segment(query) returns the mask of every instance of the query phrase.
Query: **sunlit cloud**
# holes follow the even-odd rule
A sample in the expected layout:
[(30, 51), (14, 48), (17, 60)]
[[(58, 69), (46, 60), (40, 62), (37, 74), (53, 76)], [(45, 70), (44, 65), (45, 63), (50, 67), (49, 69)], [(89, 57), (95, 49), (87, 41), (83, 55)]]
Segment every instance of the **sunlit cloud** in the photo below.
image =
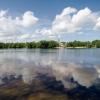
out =
[(0, 41), (30, 41), (28, 40), (32, 41), (38, 39), (36, 40), (47, 39), (55, 39), (59, 37), (59, 35), (63, 36), (63, 34), (67, 35), (68, 34), (78, 34), (82, 35), (80, 33), (84, 34), (92, 32), (95, 32), (93, 33), (100, 31), (100, 13), (95, 11), (95, 12), (90, 9), (91, 8), (86, 7), (82, 9), (77, 9), (73, 7), (65, 7), (59, 14), (55, 15), (54, 19), (53, 20), (48, 22), (50, 24), (46, 26), (46, 22), (41, 21), (42, 19), (35, 16), (33, 12), (31, 11), (27, 11), (23, 14), (20, 16), (14, 18), (12, 15), (10, 15), (8, 10), (1, 10), (0, 13)]
[(13, 40), (13, 38), (16, 42), (17, 39), (20, 39), (20, 37), (25, 37), (26, 39), (26, 34), (24, 30), (34, 26), (38, 21), (39, 19), (38, 18), (34, 16), (34, 13), (30, 11), (26, 11), (21, 17), (16, 17), (14, 18), (10, 15), (9, 15), (8, 11), (4, 10), (1, 10), (0, 13), (0, 39), (1, 41), (6, 40)]

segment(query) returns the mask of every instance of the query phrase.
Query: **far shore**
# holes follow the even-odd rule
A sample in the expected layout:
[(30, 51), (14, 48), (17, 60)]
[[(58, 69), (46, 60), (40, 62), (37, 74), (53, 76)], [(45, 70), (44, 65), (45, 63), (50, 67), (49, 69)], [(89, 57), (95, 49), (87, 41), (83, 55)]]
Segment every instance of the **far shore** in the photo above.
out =
[[(78, 49), (84, 48), (82, 49), (87, 49), (89, 47), (64, 47), (66, 48), (70, 48), (68, 49), (72, 48), (75, 49), (73, 48)], [(93, 48), (97, 48), (95, 47), (90, 47)]]
[(62, 42), (51, 40), (46, 41), (48, 40), (40, 40), (42, 41), (34, 42), (36, 41), (30, 42), (21, 42), (7, 43), (0, 43), (0, 49), (7, 49), (11, 48), (16, 49), (26, 48), (33, 49), (37, 48), (44, 49), (48, 49), (63, 48), (76, 49), (80, 49), (83, 48), (81, 49), (88, 48), (100, 48), (100, 40), (88, 41), (82, 42), (84, 41), (75, 41), (77, 40), (70, 42)]
[[(73, 49), (88, 49), (88, 47), (55, 47), (59, 49), (62, 48)], [(93, 48), (97, 48), (95, 47), (90, 47)]]

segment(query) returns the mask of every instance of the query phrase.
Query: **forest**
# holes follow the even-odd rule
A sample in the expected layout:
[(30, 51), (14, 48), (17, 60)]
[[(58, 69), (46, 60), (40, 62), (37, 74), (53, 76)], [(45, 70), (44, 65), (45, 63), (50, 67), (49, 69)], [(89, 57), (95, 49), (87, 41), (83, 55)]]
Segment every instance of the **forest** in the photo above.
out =
[(76, 40), (72, 42), (68, 42), (66, 43), (66, 47), (71, 47), (75, 48), (76, 47), (89, 48), (100, 48), (100, 40), (96, 40), (89, 42), (91, 41), (76, 41)]
[(42, 41), (34, 42), (36, 41), (30, 42), (21, 42), (9, 43), (5, 43), (1, 42), (0, 45), (0, 49), (3, 49), (16, 48), (14, 49), (19, 48), (31, 48), (29, 49), (34, 48), (46, 48), (44, 49), (49, 48), (56, 48), (60, 47), (69, 48), (78, 48), (76, 47), (85, 48), (100, 48), (100, 40), (88, 41), (78, 41), (74, 40), (76, 41), (66, 42), (60, 42), (52, 40), (46, 41), (48, 40), (40, 40)]
[(29, 49), (34, 48), (52, 48), (59, 47), (59, 43), (57, 41), (49, 40), (51, 41), (41, 40), (43, 41), (36, 42), (32, 41), (34, 42), (23, 42), (9, 43), (0, 43), (0, 47), (1, 49), (14, 48), (31, 48)]

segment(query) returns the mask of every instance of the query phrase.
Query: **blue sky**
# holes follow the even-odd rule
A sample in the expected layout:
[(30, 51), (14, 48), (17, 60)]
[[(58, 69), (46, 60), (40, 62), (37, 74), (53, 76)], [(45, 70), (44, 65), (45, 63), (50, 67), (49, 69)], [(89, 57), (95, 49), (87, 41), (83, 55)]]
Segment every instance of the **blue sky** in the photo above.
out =
[(28, 10), (30, 10), (34, 12), (35, 12), (35, 13), (38, 17), (43, 18), (48, 17), (46, 18), (52, 19), (54, 18), (56, 14), (60, 13), (65, 7), (74, 7), (78, 9), (81, 9), (85, 7), (88, 7), (94, 11), (99, 11), (100, 9), (100, 0), (19, 0), (21, 1), (15, 0), (0, 0), (0, 9), (9, 9), (12, 14), (14, 15), (14, 14), (16, 15), (24, 12)]
[[(56, 39), (61, 38), (62, 41), (82, 40), (89, 40), (100, 39), (100, 15), (100, 8), (99, 3), (100, 5), (100, 0), (19, 0), (0, 0), (0, 13), (4, 12), (7, 14), (3, 14), (1, 19), (5, 19), (1, 22), (0, 21), (1, 24), (4, 23), (3, 27), (0, 27), (0, 34), (1, 36), (0, 41), (6, 40), (7, 41), (11, 40), (14, 41), (14, 40), (19, 41), (28, 41), (46, 39)], [(77, 20), (78, 16), (80, 18), (79, 21), (76, 22), (75, 20), (73, 23), (73, 19)], [(82, 9), (83, 11), (80, 16), (78, 14)], [(61, 17), (63, 13), (68, 13), (65, 16)], [(70, 12), (69, 14), (68, 9), (69, 10), (73, 10), (74, 8), (74, 11)], [(77, 15), (76, 19), (72, 16)], [(90, 21), (89, 23), (86, 19), (89, 19)], [(9, 26), (9, 30), (7, 29), (7, 25)], [(69, 17), (67, 16), (70, 16), (71, 20), (70, 19), (68, 20)], [(16, 17), (18, 17), (18, 19), (16, 22)], [(95, 12), (98, 15), (94, 15)], [(55, 18), (58, 16), (60, 16), (59, 18)], [(34, 23), (29, 23), (32, 21)], [(65, 12), (64, 9), (67, 9)], [(25, 18), (24, 20), (24, 16), (25, 14)], [(67, 22), (71, 22), (71, 24)], [(86, 12), (87, 14), (87, 15), (85, 14)], [(11, 17), (11, 19), (8, 18)], [(61, 22), (62, 20), (62, 24)], [(65, 24), (64, 22), (65, 20)], [(83, 22), (84, 20), (84, 24)], [(57, 25), (58, 23), (58, 27)], [(86, 24), (86, 28), (85, 26)], [(87, 28), (88, 26), (88, 30)]]

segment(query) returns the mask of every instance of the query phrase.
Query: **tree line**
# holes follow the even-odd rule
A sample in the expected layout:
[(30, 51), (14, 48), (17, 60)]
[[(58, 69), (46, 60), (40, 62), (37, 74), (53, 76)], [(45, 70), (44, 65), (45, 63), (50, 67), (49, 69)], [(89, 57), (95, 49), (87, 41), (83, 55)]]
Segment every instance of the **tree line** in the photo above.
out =
[(49, 40), (51, 41), (41, 40), (43, 41), (36, 42), (32, 41), (34, 42), (23, 42), (25, 43), (22, 42), (18, 43), (20, 42), (12, 43), (0, 43), (0, 47), (1, 49), (14, 48), (52, 48), (59, 47), (59, 43), (57, 41)]
[(12, 43), (0, 43), (0, 49), (15, 48), (15, 49), (18, 48), (54, 48), (61, 47), (70, 48), (68, 47), (74, 48), (78, 47), (87, 48), (100, 48), (100, 40), (96, 40), (89, 42), (91, 41), (84, 41), (86, 42), (80, 41), (75, 41), (77, 40), (70, 42), (60, 42), (52, 40), (48, 41), (44, 40), (42, 40), (38, 42), (32, 41), (34, 42), (22, 42), (18, 43), (20, 42)]
[(66, 47), (73, 47), (73, 48), (77, 47), (90, 48), (100, 48), (100, 40), (96, 40), (89, 42), (91, 41), (84, 41), (86, 42), (80, 41), (76, 41), (76, 40), (72, 42), (67, 42), (66, 45)]

